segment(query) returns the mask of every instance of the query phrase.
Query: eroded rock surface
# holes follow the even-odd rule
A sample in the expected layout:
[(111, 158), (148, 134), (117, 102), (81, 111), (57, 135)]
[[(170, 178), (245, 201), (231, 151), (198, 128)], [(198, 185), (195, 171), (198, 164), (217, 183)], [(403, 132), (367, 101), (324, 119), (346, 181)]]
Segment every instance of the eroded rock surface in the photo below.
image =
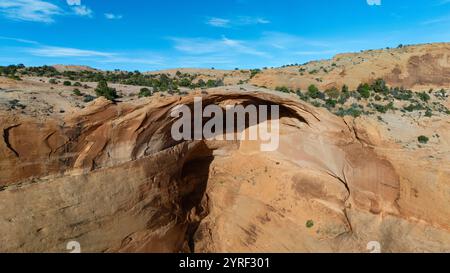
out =
[[(113, 103), (99, 99), (82, 111), (61, 118), (51, 117), (40, 119), (2, 113), (0, 118), (3, 136), (0, 146), (0, 230), (3, 235), (0, 239), (0, 251), (21, 252), (64, 252), (68, 241), (79, 241), (84, 252), (239, 252), (244, 251), (267, 252), (365, 252), (369, 241), (380, 241), (383, 251), (418, 252), (450, 251), (450, 181), (449, 158), (445, 155), (431, 162), (421, 160), (425, 152), (405, 149), (388, 137), (383, 130), (364, 118), (353, 119), (337, 117), (324, 110), (314, 108), (288, 95), (265, 92), (227, 91), (218, 89), (207, 94), (193, 93), (185, 97), (159, 98), (144, 104)], [(174, 120), (169, 113), (174, 106), (183, 104), (192, 105), (195, 96), (202, 96), (204, 104), (276, 104), (282, 107), (280, 146), (276, 152), (261, 152), (256, 141), (174, 141), (169, 133)], [(449, 132), (449, 124), (443, 120), (444, 131)]]

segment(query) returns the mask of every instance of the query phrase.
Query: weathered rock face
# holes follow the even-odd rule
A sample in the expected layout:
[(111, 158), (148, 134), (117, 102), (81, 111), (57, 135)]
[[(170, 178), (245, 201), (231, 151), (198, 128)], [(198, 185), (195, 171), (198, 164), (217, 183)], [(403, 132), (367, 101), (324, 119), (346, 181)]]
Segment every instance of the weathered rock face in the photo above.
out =
[(309, 85), (314, 84), (322, 90), (334, 87), (340, 88), (345, 84), (353, 91), (362, 83), (368, 83), (380, 78), (385, 79), (390, 86), (400, 86), (419, 91), (450, 87), (450, 43), (437, 43), (430, 44), (416, 45), (393, 49), (372, 50), (354, 53), (339, 54), (329, 60), (311, 62), (306, 65), (264, 70), (251, 79), (251, 83), (260, 86), (274, 87), (285, 86), (294, 90), (298, 88), (306, 91)]
[[(64, 252), (68, 241), (79, 241), (83, 252), (170, 252), (187, 251), (330, 252), (366, 251), (367, 242), (379, 240), (384, 251), (450, 251), (450, 172), (443, 167), (437, 176), (417, 166), (417, 162), (401, 158), (401, 150), (392, 155), (396, 148), (395, 143), (387, 143), (379, 134), (378, 130), (363, 120), (343, 119), (286, 96), (261, 92), (228, 92), (219, 90), (208, 94), (192, 94), (186, 97), (155, 100), (145, 105), (115, 104), (99, 99), (88, 108), (63, 120), (51, 119), (40, 121), (20, 116), (0, 116), (4, 139), (0, 143), (0, 230), (3, 235), (0, 241), (0, 251), (23, 252)], [(258, 141), (174, 141), (169, 133), (174, 120), (170, 115), (171, 108), (183, 104), (193, 106), (194, 96), (203, 96), (203, 106), (211, 104), (277, 104), (281, 106), (279, 150), (272, 152), (260, 152)], [(421, 175), (410, 175), (412, 168)]]

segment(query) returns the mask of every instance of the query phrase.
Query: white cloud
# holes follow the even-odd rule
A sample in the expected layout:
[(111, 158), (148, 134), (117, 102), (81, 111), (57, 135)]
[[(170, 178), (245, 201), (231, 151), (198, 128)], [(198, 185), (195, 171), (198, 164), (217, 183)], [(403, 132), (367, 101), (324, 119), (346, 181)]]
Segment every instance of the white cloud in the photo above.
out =
[[(69, 15), (68, 11), (53, 3), (47, 0), (0, 0), (0, 14), (12, 20), (25, 21), (49, 23), (53, 23), (55, 21), (54, 17), (56, 16)], [(79, 16), (83, 16), (92, 17), (93, 11), (89, 8), (87, 6), (81, 5), (81, 0), (66, 0), (66, 1), (73, 13)]]
[(60, 47), (48, 46), (42, 46), (42, 47), (30, 49), (28, 52), (35, 56), (42, 57), (112, 57), (116, 54), (110, 53), (90, 50), (85, 50), (73, 48)]
[(38, 42), (31, 40), (18, 38), (10, 37), (0, 36), (0, 39), (5, 40), (13, 41), (21, 43), (30, 44), (39, 44)]
[(237, 18), (236, 24), (241, 25), (249, 25), (264, 24), (268, 24), (271, 22), (268, 20), (263, 18), (255, 17), (242, 16)]
[(67, 4), (71, 6), (76, 5), (78, 6), (81, 5), (81, 0), (67, 0), (67, 2), (66, 0)]
[(46, 1), (38, 0), (2, 0), (0, 3), (0, 13), (6, 17), (14, 20), (39, 22), (50, 23), (54, 22), (54, 16), (63, 14), (63, 10), (56, 5)]
[(83, 16), (92, 17), (93, 11), (89, 8), (87, 6), (81, 5), (80, 6), (76, 6), (72, 7), (72, 9), (76, 15)]
[(118, 15), (110, 13), (106, 13), (104, 14), (105, 18), (106, 18), (110, 20), (118, 20), (123, 18), (123, 16), (122, 15)]
[(231, 21), (227, 19), (212, 17), (214, 18), (210, 18), (207, 22), (207, 24), (216, 27), (229, 27), (230, 22)]
[(215, 53), (236, 55), (237, 54), (255, 55), (260, 56), (264, 56), (267, 54), (265, 52), (257, 50), (249, 46), (246, 42), (238, 40), (229, 39), (225, 37), (219, 39), (195, 38), (171, 38), (175, 43), (175, 49), (182, 52), (194, 55), (198, 55)]
[(366, 0), (368, 5), (373, 6), (381, 6), (382, 2), (381, 4), (381, 0)]
[(213, 17), (209, 18), (206, 22), (206, 24), (207, 24), (214, 27), (218, 27), (227, 28), (235, 26), (255, 25), (262, 24), (268, 24), (271, 22), (268, 20), (263, 18), (257, 17), (241, 16), (239, 16), (232, 19)]
[(71, 6), (72, 11), (77, 15), (82, 16), (92, 17), (93, 11), (88, 7), (84, 5), (82, 5), (81, 0), (66, 0), (67, 4), (70, 6)]

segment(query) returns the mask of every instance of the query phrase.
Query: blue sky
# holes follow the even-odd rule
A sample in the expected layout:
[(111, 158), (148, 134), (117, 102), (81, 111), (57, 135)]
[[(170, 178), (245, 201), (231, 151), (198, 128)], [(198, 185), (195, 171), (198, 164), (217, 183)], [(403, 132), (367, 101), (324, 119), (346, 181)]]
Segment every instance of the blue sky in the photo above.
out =
[(450, 0), (243, 0), (139, 0), (120, 1), (116, 0), (0, 0), (0, 65), (23, 63), (27, 65), (60, 64), (81, 64), (103, 69), (148, 70), (182, 67), (198, 67), (223, 69), (269, 67), (331, 57), (337, 53), (396, 46), (401, 43), (407, 44), (450, 41)]

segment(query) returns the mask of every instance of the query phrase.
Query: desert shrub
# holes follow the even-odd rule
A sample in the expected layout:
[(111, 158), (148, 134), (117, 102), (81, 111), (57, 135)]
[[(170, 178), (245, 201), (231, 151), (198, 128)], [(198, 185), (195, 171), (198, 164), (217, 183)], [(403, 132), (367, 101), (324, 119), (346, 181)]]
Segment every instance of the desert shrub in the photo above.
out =
[(367, 99), (369, 98), (371, 94), (370, 90), (370, 86), (366, 83), (364, 84), (360, 84), (357, 89), (357, 91), (361, 96), (362, 97)]
[(113, 101), (114, 99), (118, 98), (117, 92), (116, 89), (108, 87), (108, 85), (106, 81), (105, 80), (101, 80), (98, 84), (96, 89), (95, 90), (97, 96), (102, 96), (109, 100)]
[(57, 80), (55, 79), (50, 79), (49, 82), (51, 84), (57, 84)]
[(374, 103), (370, 104), (370, 106), (374, 108), (377, 111), (381, 113), (385, 113), (389, 110), (394, 110), (394, 107), (393, 102), (390, 102), (390, 103), (386, 105), (382, 105)]
[(314, 224), (313, 220), (308, 220), (305, 225), (306, 225), (307, 228), (311, 228), (315, 225)]
[(341, 89), (341, 93), (349, 93), (349, 89), (347, 85), (344, 84)]
[(250, 70), (251, 72), (250, 78), (252, 78), (257, 75), (257, 74), (261, 72), (261, 70), (259, 69), (254, 69)]
[(182, 78), (179, 83), (179, 85), (183, 87), (187, 87), (191, 86), (192, 83), (190, 79), (188, 78)]
[(65, 86), (71, 86), (72, 85), (70, 81), (64, 81), (63, 84)]
[(418, 137), (418, 141), (423, 144), (427, 144), (429, 140), (429, 138), (425, 136), (422, 135)]
[(95, 98), (94, 96), (89, 95), (85, 95), (83, 101), (86, 103), (93, 101)]
[(420, 100), (425, 101), (423, 102), (427, 102), (431, 99), (430, 97), (426, 92), (422, 92), (420, 93), (416, 93)]
[(435, 93), (434, 95), (439, 99), (444, 100), (449, 97), (449, 96), (445, 90), (443, 89), (440, 90), (436, 92)]
[(276, 87), (275, 90), (281, 92), (286, 93), (290, 93), (290, 91), (287, 87), (283, 86), (279, 87)]
[(316, 107), (321, 107), (322, 105), (319, 101), (315, 100), (316, 101), (312, 101), (311, 104)]
[(73, 86), (80, 87), (82, 86), (80, 82), (75, 82), (73, 85)]
[(310, 85), (308, 88), (308, 90), (307, 95), (311, 98), (316, 99), (321, 98), (319, 99), (324, 99), (324, 94), (320, 92), (318, 88), (314, 85)]
[(141, 97), (148, 97), (152, 95), (152, 93), (150, 89), (148, 88), (141, 88), (138, 96)]
[(223, 86), (223, 84), (222, 80), (213, 80), (211, 79), (207, 81), (206, 86), (206, 87), (211, 88), (221, 86)]
[(336, 106), (337, 102), (336, 100), (332, 99), (327, 99), (325, 102), (325, 107), (328, 108), (334, 108)]
[(339, 109), (336, 113), (336, 115), (341, 116), (347, 116), (358, 117), (362, 115), (362, 111), (361, 108), (354, 104), (349, 108), (348, 109), (340, 108)]
[(372, 83), (371, 88), (374, 92), (379, 93), (387, 94), (389, 93), (389, 89), (386, 85), (386, 82), (382, 79), (377, 79)]
[(74, 89), (73, 92), (74, 95), (78, 96), (82, 96), (82, 94), (80, 90), (78, 89)]
[(19, 100), (15, 99), (8, 101), (9, 107), (12, 109), (16, 109), (20, 108), (21, 109), (25, 109), (26, 107), (25, 105), (21, 104)]
[(425, 109), (421, 104), (417, 103), (412, 103), (407, 106), (404, 106), (403, 109), (409, 112), (417, 111), (421, 110), (425, 110)]
[(309, 101), (309, 97), (300, 90), (297, 90), (296, 93), (299, 98), (304, 101)]
[(333, 87), (334, 88), (327, 89), (325, 92), (326, 95), (330, 98), (335, 99), (339, 98), (340, 94), (340, 93), (337, 88)]
[(407, 101), (407, 100), (411, 100), (413, 96), (413, 92), (409, 90), (405, 90), (402, 88), (395, 87), (390, 89), (390, 93), (395, 99)]

